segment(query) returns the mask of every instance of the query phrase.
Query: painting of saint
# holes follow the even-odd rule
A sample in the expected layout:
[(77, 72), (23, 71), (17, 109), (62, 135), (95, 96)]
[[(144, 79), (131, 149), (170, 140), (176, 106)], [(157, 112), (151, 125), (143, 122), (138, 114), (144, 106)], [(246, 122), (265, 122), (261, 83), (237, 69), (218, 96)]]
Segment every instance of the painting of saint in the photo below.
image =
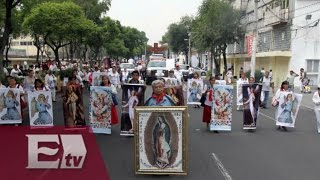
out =
[(109, 75), (108, 74), (107, 72), (93, 72), (92, 75), (92, 86), (100, 86), (102, 81), (102, 77), (105, 75)]
[(127, 136), (133, 136), (134, 134), (134, 108), (137, 106), (143, 106), (144, 100), (144, 94), (146, 87), (145, 85), (141, 84), (123, 84), (122, 87), (122, 96), (121, 117), (121, 130), (120, 135)]
[(180, 86), (175, 86), (165, 87), (165, 90), (164, 90), (167, 95), (170, 96), (173, 101), (176, 107), (177, 106), (184, 106), (184, 99), (182, 85), (178, 85)]
[(259, 113), (260, 101), (262, 85), (260, 84), (244, 84), (242, 85), (243, 107), (243, 129), (256, 129), (257, 122), (257, 118)]
[(86, 124), (84, 115), (84, 111), (82, 97), (82, 90), (80, 86), (77, 82), (77, 81), (76, 77), (70, 77), (67, 85), (65, 94), (63, 100), (64, 117), (65, 125), (69, 127), (74, 127), (85, 126)]
[(165, 117), (159, 116), (157, 119), (157, 124), (154, 129), (153, 134), (154, 140), (154, 144), (155, 164), (157, 166), (160, 168), (165, 168), (169, 163), (169, 159), (171, 155), (170, 140), (170, 130), (168, 125), (164, 118)]

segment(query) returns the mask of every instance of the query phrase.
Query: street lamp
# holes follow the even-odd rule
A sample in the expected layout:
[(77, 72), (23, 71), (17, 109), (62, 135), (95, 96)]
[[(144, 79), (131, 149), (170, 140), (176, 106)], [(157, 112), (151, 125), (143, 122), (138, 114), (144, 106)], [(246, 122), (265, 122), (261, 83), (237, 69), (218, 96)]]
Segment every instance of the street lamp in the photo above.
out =
[(187, 58), (188, 62), (187, 64), (185, 61), (186, 66), (188, 63), (190, 67), (191, 65), (191, 61), (190, 63), (191, 59), (191, 56), (190, 58), (191, 54), (191, 33), (188, 33), (189, 38), (187, 39), (183, 39), (186, 41), (188, 41), (188, 60)]

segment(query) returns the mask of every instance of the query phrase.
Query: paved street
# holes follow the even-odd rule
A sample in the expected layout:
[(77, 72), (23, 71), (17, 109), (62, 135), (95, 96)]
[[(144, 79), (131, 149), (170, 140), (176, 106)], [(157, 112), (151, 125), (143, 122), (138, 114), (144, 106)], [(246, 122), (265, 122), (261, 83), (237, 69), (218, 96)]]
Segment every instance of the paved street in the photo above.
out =
[[(133, 152), (133, 137), (120, 137), (120, 125), (112, 126), (112, 135), (95, 134), (99, 148), (112, 180), (151, 179), (178, 179), (193, 180), (197, 179), (206, 180), (222, 180), (226, 179), (243, 180), (299, 180), (303, 179), (310, 180), (318, 180), (320, 176), (319, 166), (320, 158), (319, 153), (320, 151), (319, 134), (317, 134), (315, 116), (313, 110), (306, 107), (307, 106), (312, 107), (311, 99), (313, 94), (305, 94), (303, 101), (304, 106), (299, 111), (295, 129), (291, 129), (287, 132), (280, 131), (276, 129), (274, 117), (274, 108), (267, 109), (263, 109), (258, 120), (258, 129), (253, 133), (242, 130), (242, 111), (233, 111), (233, 117), (232, 132), (222, 132), (218, 134), (208, 132), (202, 122), (202, 109), (196, 109), (189, 105), (190, 118), (188, 123), (189, 137), (189, 167), (188, 176), (135, 176), (133, 165), (134, 156)], [(62, 102), (60, 97), (54, 105), (54, 109), (55, 125), (63, 125)], [(88, 92), (85, 92), (84, 105), (88, 107)], [(146, 99), (150, 94), (152, 90), (149, 86), (146, 93)], [(86, 107), (87, 120), (88, 118), (88, 111)], [(122, 113), (118, 110), (118, 114)]]

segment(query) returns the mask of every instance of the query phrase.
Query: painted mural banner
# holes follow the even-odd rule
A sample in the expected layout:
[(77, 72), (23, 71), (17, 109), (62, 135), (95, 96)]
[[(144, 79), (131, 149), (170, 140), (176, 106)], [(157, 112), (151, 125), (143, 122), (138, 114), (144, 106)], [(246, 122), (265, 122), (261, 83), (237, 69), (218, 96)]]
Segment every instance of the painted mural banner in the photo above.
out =
[(232, 113), (233, 93), (233, 86), (227, 85), (214, 85), (213, 88), (214, 94), (213, 104), (212, 106), (211, 117), (210, 128), (209, 126), (210, 131), (231, 131), (232, 117)]
[(20, 106), (21, 106), (20, 101), (20, 90), (16, 88), (9, 88), (11, 89), (5, 88), (0, 88), (0, 124), (17, 124), (22, 123), (21, 109)]
[(173, 101), (176, 107), (177, 106), (183, 106), (185, 105), (184, 101), (183, 86), (181, 85), (177, 86), (173, 86), (167, 87), (166, 86), (164, 90), (167, 95), (170, 96)]
[(187, 139), (187, 128), (188, 114), (186, 106), (173, 107), (137, 107), (135, 110), (135, 152), (135, 174), (160, 174), (164, 175), (166, 174), (187, 175), (188, 158), (187, 155), (188, 150)]
[(29, 115), (30, 121), (30, 126), (53, 126), (53, 118), (52, 101), (51, 92), (49, 91), (29, 91), (28, 94)]
[(187, 94), (187, 104), (191, 104), (200, 105), (200, 99), (202, 94), (203, 88), (203, 80), (199, 79), (188, 79)]
[(259, 113), (260, 101), (262, 86), (261, 84), (244, 84), (242, 85), (243, 103), (243, 129), (256, 129), (257, 124), (257, 120)]
[(276, 125), (279, 126), (291, 127), (295, 127), (295, 124), (297, 116), (301, 103), (303, 95), (301, 94), (290, 92), (286, 92), (282, 91), (284, 92), (280, 92), (277, 101), (278, 99), (278, 105), (276, 113)]
[(122, 87), (122, 96), (121, 117), (121, 128), (120, 135), (125, 136), (134, 136), (134, 116), (135, 116), (134, 112), (134, 108), (137, 106), (143, 106), (144, 104), (144, 95), (146, 87), (145, 85), (141, 84), (123, 84)]
[(90, 89), (90, 96), (89, 117), (89, 121), (90, 119), (89, 125), (91, 126), (93, 133), (111, 134), (111, 118), (112, 98), (112, 91), (111, 87), (97, 86), (91, 86)]

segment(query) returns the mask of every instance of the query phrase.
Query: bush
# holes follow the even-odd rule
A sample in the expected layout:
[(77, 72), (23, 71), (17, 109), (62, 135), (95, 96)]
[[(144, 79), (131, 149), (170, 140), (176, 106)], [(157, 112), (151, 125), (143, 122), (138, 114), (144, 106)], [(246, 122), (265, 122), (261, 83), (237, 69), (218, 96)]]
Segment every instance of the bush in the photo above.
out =
[[(260, 72), (262, 71), (256, 70), (255, 73), (254, 77), (255, 79), (255, 83), (259, 83), (260, 79), (263, 77), (263, 73)], [(247, 78), (248, 76), (248, 80), (250, 78), (251, 70), (250, 70), (245, 73), (246, 75)]]

